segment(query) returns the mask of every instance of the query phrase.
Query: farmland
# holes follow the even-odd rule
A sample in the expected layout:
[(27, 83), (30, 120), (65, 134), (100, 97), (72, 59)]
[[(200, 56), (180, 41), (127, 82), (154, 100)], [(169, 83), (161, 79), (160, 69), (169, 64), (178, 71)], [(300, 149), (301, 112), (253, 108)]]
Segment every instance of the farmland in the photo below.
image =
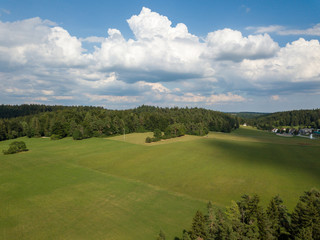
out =
[[(206, 201), (211, 200), (217, 208), (229, 205), (231, 200), (238, 200), (242, 194), (258, 193), (261, 198), (262, 204), (266, 204), (273, 195), (280, 194), (288, 207), (292, 210), (302, 192), (313, 187), (320, 188), (320, 141), (294, 137), (287, 139), (248, 127), (238, 129), (230, 134), (224, 133), (209, 133), (207, 137), (187, 136), (149, 144), (144, 143), (144, 139), (153, 133), (137, 133), (107, 138), (94, 138), (78, 141), (67, 138), (55, 141), (45, 138), (22, 138), (30, 151), (12, 155), (0, 155), (0, 239), (9, 239), (153, 239), (161, 228), (165, 231), (169, 239), (180, 237), (182, 228), (189, 228), (192, 217), (197, 209), (205, 209)], [(0, 142), (0, 150), (6, 149), (12, 140)]]

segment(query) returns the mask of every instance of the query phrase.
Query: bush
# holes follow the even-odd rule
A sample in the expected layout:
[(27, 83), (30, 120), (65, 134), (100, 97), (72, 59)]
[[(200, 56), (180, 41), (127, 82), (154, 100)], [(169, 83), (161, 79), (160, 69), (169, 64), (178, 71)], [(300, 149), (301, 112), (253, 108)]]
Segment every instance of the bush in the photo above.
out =
[(154, 132), (154, 138), (159, 139), (161, 139), (162, 135), (162, 134), (161, 130), (157, 129), (155, 129)]
[(74, 140), (82, 140), (83, 138), (83, 136), (80, 130), (76, 129), (73, 133), (72, 136)]
[(152, 137), (147, 137), (145, 141), (147, 143), (156, 142), (161, 141), (161, 138), (155, 138), (157, 137), (150, 138)]
[(25, 143), (22, 141), (16, 141), (12, 142), (9, 146), (9, 149), (7, 150), (3, 150), (3, 152), (5, 155), (10, 154), (12, 154), (24, 151), (28, 151), (28, 150)]
[(56, 134), (52, 134), (50, 138), (52, 140), (58, 140), (64, 138), (61, 136)]
[(161, 138), (154, 137), (153, 139), (152, 137), (152, 142), (156, 142), (161, 141)]
[(147, 143), (151, 143), (152, 142), (152, 138), (148, 137), (147, 137), (145, 141)]

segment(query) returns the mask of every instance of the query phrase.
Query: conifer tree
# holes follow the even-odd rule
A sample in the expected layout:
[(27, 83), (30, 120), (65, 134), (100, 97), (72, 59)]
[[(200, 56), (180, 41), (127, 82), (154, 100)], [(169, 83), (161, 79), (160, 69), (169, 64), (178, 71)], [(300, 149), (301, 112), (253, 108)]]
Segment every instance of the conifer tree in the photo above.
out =
[(226, 209), (226, 214), (227, 218), (231, 224), (233, 233), (233, 237), (236, 239), (241, 239), (241, 235), (242, 237), (244, 233), (244, 223), (240, 222), (241, 216), (239, 208), (239, 207), (235, 201), (231, 201), (231, 205), (230, 207)]
[(300, 200), (294, 210), (291, 217), (291, 234), (294, 236), (300, 236), (307, 234), (311, 231), (313, 239), (320, 239), (320, 193), (317, 189), (313, 189), (305, 192), (303, 196), (300, 197)]
[(207, 238), (206, 237), (206, 223), (205, 218), (201, 211), (198, 210), (196, 213), (194, 218), (193, 218), (191, 231), (190, 232), (190, 236), (192, 240), (196, 239), (199, 237), (203, 239)]
[(183, 231), (183, 233), (182, 240), (191, 240), (189, 233), (187, 231)]
[(215, 234), (217, 230), (216, 215), (214, 211), (213, 206), (211, 201), (209, 201), (207, 205), (206, 225), (207, 239), (210, 240), (216, 239), (215, 238)]
[(308, 228), (303, 228), (299, 229), (299, 231), (295, 237), (294, 235), (294, 240), (311, 240), (316, 239), (316, 240), (319, 239), (320, 238), (313, 238), (312, 235), (313, 235), (312, 232), (312, 227), (306, 227)]
[(247, 195), (243, 195), (241, 201), (237, 202), (238, 206), (239, 206), (241, 222), (244, 224), (244, 236), (245, 236), (249, 239), (258, 239), (259, 235), (259, 229), (257, 216), (258, 212), (258, 209), (259, 197), (256, 195), (251, 196)]
[(274, 197), (273, 197), (270, 202), (266, 211), (266, 213), (270, 223), (270, 229), (272, 233), (272, 235), (276, 237), (278, 239), (288, 239), (289, 237), (289, 219), (286, 207), (283, 205), (283, 201), (278, 195)]

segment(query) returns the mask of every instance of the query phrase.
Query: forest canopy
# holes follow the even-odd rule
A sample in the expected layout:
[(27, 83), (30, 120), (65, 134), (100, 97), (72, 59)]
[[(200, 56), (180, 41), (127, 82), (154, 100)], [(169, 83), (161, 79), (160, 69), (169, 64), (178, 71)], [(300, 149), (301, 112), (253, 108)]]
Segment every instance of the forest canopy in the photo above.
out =
[(70, 106), (66, 107), (62, 106), (28, 105), (13, 106), (9, 105), (1, 105), (0, 112), (0, 140), (12, 139), (24, 136), (32, 137), (51, 136), (55, 139), (71, 136), (78, 140), (93, 137), (116, 135), (126, 133), (153, 131), (157, 129), (163, 132), (167, 130), (169, 126), (174, 126), (174, 124), (178, 124), (184, 129), (186, 134), (197, 135), (203, 135), (210, 131), (230, 132), (239, 127), (239, 118), (225, 113), (199, 108), (163, 108), (144, 105), (134, 109), (124, 110), (108, 110), (101, 107), (79, 106)]

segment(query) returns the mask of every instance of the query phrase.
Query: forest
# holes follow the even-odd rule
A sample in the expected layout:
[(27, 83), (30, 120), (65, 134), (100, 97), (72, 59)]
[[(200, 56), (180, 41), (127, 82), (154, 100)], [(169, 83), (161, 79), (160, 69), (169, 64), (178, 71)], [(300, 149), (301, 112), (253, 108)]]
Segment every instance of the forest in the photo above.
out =
[[(300, 198), (292, 213), (289, 213), (280, 196), (278, 195), (272, 198), (265, 211), (259, 203), (260, 200), (258, 195), (243, 195), (240, 201), (232, 201), (230, 206), (223, 210), (219, 209), (215, 209), (210, 201), (207, 205), (207, 211), (205, 215), (201, 211), (197, 211), (193, 219), (190, 230), (183, 230), (181, 240), (221, 240), (258, 239), (276, 239), (287, 240), (291, 239), (298, 240), (320, 240), (320, 192), (314, 188), (309, 191), (306, 191)], [(165, 240), (165, 233), (161, 230), (156, 240)]]
[(25, 136), (32, 137), (50, 137), (53, 139), (59, 139), (70, 136), (77, 140), (93, 137), (101, 137), (128, 133), (152, 131), (159, 129), (160, 131), (167, 132), (178, 126), (187, 134), (194, 135), (204, 135), (211, 131), (229, 132), (239, 127), (239, 118), (225, 113), (199, 108), (162, 108), (144, 105), (131, 110), (108, 110), (101, 107), (79, 106), (71, 106), (67, 107), (61, 106), (29, 105), (12, 106), (10, 105), (2, 105), (0, 109), (0, 140), (12, 139)]
[(312, 110), (298, 110), (279, 112), (274, 113), (260, 116), (253, 119), (246, 119), (245, 121), (249, 124), (263, 130), (270, 130), (275, 127), (285, 126), (298, 127), (308, 127), (318, 129), (320, 128), (320, 109), (316, 109)]

